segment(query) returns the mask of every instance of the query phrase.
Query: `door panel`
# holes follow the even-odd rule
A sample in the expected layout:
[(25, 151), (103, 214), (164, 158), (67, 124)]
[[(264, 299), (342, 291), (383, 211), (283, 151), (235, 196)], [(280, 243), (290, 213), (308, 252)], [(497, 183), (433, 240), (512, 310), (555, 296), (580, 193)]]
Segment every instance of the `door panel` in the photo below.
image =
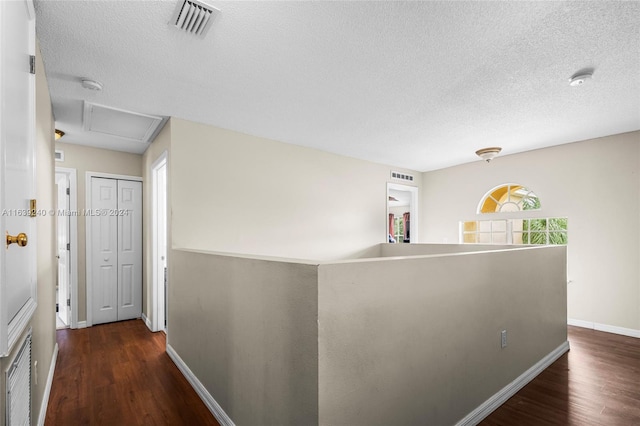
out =
[(140, 318), (142, 311), (142, 183), (135, 181), (118, 180), (118, 206), (117, 210), (118, 228), (118, 320)]
[(26, 327), (36, 306), (36, 276), (35, 265), (36, 252), (35, 218), (29, 216), (29, 200), (35, 198), (34, 136), (35, 132), (35, 76), (30, 74), (29, 55), (35, 54), (35, 24), (31, 1), (0, 1), (0, 211), (0, 232), (15, 236), (24, 232), (27, 236), (27, 245), (23, 247), (13, 244), (0, 252), (0, 308), (0, 356), (5, 355)]
[[(3, 29), (2, 50), (2, 120), (2, 142), (4, 150), (3, 185), (4, 199), (3, 207), (8, 212), (4, 217), (4, 230), (13, 236), (24, 232), (32, 243), (20, 248), (14, 243), (5, 253), (7, 292), (8, 321), (12, 320), (32, 295), (30, 281), (36, 279), (29, 272), (32, 268), (32, 259), (35, 255), (34, 247), (35, 241), (35, 219), (28, 217), (29, 199), (35, 198), (34, 185), (33, 143), (31, 139), (33, 120), (33, 101), (30, 96), (33, 77), (30, 76), (28, 56), (32, 53), (28, 12), (26, 2), (2, 2), (2, 24)], [(4, 38), (5, 30), (7, 35), (13, 34), (13, 37)]]
[(118, 275), (116, 271), (118, 259), (117, 240), (117, 216), (108, 213), (117, 210), (117, 181), (112, 179), (92, 178), (91, 224), (92, 228), (92, 295), (92, 323), (97, 324), (118, 320), (117, 302), (118, 290)]

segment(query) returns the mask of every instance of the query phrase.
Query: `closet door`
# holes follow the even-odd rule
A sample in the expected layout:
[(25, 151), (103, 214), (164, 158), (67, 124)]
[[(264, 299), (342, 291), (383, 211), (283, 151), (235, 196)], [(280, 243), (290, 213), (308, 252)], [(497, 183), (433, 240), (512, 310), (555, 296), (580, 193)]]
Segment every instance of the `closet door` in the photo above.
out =
[(116, 214), (110, 214), (118, 209), (118, 201), (117, 180), (93, 177), (92, 182), (91, 207), (92, 213), (91, 219), (92, 271), (92, 324), (99, 324), (118, 320), (118, 223)]
[(117, 298), (118, 308), (118, 320), (132, 319), (141, 317), (142, 309), (141, 299), (142, 295), (142, 183), (137, 181), (118, 180), (118, 206), (117, 210), (118, 230), (118, 294)]

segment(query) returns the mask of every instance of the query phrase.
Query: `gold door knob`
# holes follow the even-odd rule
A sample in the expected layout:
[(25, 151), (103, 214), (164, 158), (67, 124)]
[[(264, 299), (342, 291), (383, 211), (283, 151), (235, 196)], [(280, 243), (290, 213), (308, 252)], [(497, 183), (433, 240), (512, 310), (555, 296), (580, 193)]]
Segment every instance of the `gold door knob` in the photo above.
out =
[(27, 245), (28, 241), (27, 235), (24, 233), (20, 233), (16, 236), (11, 236), (7, 231), (6, 236), (6, 243), (7, 249), (11, 244), (15, 243), (19, 245), (17, 246), (23, 247)]

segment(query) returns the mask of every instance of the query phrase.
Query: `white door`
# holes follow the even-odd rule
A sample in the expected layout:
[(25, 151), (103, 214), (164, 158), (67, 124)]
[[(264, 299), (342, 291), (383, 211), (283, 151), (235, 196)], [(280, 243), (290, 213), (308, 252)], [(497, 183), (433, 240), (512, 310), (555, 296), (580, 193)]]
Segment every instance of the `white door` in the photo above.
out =
[(58, 274), (57, 293), (58, 316), (65, 325), (69, 326), (70, 302), (70, 282), (71, 272), (69, 244), (70, 226), (70, 215), (66, 214), (61, 214), (62, 211), (70, 213), (69, 179), (67, 174), (57, 172), (55, 176), (57, 188), (57, 204), (58, 208), (57, 223)]
[(97, 324), (141, 317), (142, 310), (142, 182), (94, 177), (91, 180), (91, 262), (92, 280), (91, 284), (92, 300), (92, 324)]
[(117, 180), (118, 202), (116, 214), (118, 221), (118, 309), (117, 320), (140, 318), (142, 311), (142, 200), (142, 183), (138, 181)]
[[(35, 309), (36, 291), (36, 238), (35, 231), (36, 217), (29, 217), (30, 199), (35, 199), (35, 161), (34, 152), (35, 116), (35, 76), (31, 73), (30, 58), (35, 52), (35, 18), (32, 1), (0, 1), (0, 189), (0, 229), (6, 236), (21, 237), (11, 240), (16, 242), (0, 250), (0, 355), (6, 354), (25, 328)], [(26, 246), (21, 246), (17, 241), (26, 242)]]
[(118, 201), (117, 180), (93, 177), (91, 181), (92, 185), (91, 203), (92, 269), (92, 324), (118, 321), (118, 223), (116, 214), (110, 214), (117, 210)]
[(153, 165), (152, 175), (153, 181), (153, 196), (154, 202), (152, 215), (154, 228), (153, 231), (153, 293), (155, 297), (154, 308), (153, 331), (166, 330), (166, 314), (167, 310), (166, 301), (167, 289), (166, 285), (167, 265), (167, 161), (165, 155), (157, 164)]

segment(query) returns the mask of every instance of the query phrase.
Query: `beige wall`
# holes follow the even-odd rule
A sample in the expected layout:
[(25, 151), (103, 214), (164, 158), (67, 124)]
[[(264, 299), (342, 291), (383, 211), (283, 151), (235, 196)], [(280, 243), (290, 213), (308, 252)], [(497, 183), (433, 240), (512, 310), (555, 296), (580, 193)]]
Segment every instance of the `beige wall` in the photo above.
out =
[(568, 278), (573, 281), (568, 285), (568, 315), (571, 319), (622, 328), (640, 335), (640, 189), (640, 132), (633, 132), (512, 155), (500, 156), (489, 164), (481, 161), (423, 174), (421, 198), (421, 242), (458, 242), (458, 221), (477, 219), (476, 208), (481, 198), (489, 189), (504, 183), (519, 183), (534, 191), (540, 198), (543, 210), (531, 214), (549, 217), (568, 216)]
[(336, 155), (308, 148), (291, 145), (179, 119), (171, 118), (171, 164), (173, 247), (311, 259), (336, 259), (355, 256), (370, 246), (386, 241), (387, 217), (386, 183), (390, 180), (391, 167)]
[[(491, 252), (369, 260), (320, 265), (318, 273), (319, 425), (450, 425), (455, 424), (550, 353), (566, 343), (566, 248), (555, 246)], [(500, 331), (507, 329), (507, 348), (500, 348)]]
[[(168, 343), (236, 425), (380, 425), (455, 424), (552, 352), (566, 348), (566, 247), (557, 246), (478, 252), (314, 263), (272, 258), (260, 258), (174, 249), (171, 257)], [(410, 245), (416, 253), (453, 251), (453, 246), (430, 247)], [(508, 347), (500, 348), (500, 331), (507, 329)]]
[[(55, 233), (55, 216), (37, 216), (37, 307), (30, 324), (32, 328), (32, 418), (34, 425), (39, 417), (48, 375), (56, 342), (55, 329), (55, 291), (57, 276), (57, 267)], [(36, 195), (38, 209), (50, 210), (55, 206), (53, 139), (54, 125), (49, 91), (44, 71), (44, 67), (38, 46), (36, 56)], [(9, 367), (9, 361), (13, 359), (19, 347), (18, 343), (12, 353), (6, 358), (0, 358), (0, 371), (2, 371), (2, 395), (4, 395), (5, 383), (5, 372)], [(5, 400), (3, 396), (0, 400), (0, 419), (5, 419)], [(36, 361), (38, 380), (36, 384), (35, 366)], [(25, 337), (20, 337), (18, 342), (22, 341)]]
[[(78, 145), (62, 143), (58, 141), (55, 146), (56, 150), (64, 150), (64, 161), (55, 163), (56, 167), (72, 168), (77, 170), (77, 204), (80, 211), (88, 208), (85, 203), (86, 187), (86, 171), (142, 177), (142, 156), (140, 155), (94, 148)], [(86, 321), (86, 265), (85, 260), (86, 250), (85, 217), (78, 217), (78, 224), (78, 317), (79, 322)]]
[(427, 255), (445, 254), (482, 251), (493, 251), (503, 249), (509, 249), (514, 247), (507, 245), (490, 245), (474, 244), (470, 245), (452, 244), (413, 244), (409, 245), (399, 244), (380, 244), (380, 257), (406, 256)]
[[(56, 342), (55, 329), (55, 313), (57, 274), (56, 218), (52, 216), (41, 216), (37, 219), (37, 257), (38, 307), (32, 321), (33, 332), (32, 363), (38, 361), (38, 383), (34, 373), (33, 380), (32, 417), (37, 420), (42, 402), (53, 351)], [(54, 151), (54, 143), (53, 139), (54, 125), (50, 97), (41, 57), (36, 66), (37, 71), (36, 80), (36, 123), (37, 128), (36, 137), (36, 173), (37, 184), (36, 197), (39, 209), (51, 209), (55, 207)]]
[(168, 342), (217, 402), (237, 425), (317, 425), (317, 265), (215, 255), (178, 250), (172, 250), (170, 261)]
[(171, 137), (171, 120), (164, 127), (143, 155), (142, 160), (144, 174), (143, 191), (143, 210), (144, 214), (143, 227), (144, 264), (143, 275), (143, 313), (150, 321), (153, 314), (152, 288), (153, 244), (152, 196), (152, 183), (151, 168), (154, 162), (165, 152), (167, 152), (167, 212), (169, 217), (167, 219), (167, 235), (168, 239), (167, 244), (167, 256), (170, 256), (171, 238), (171, 228), (170, 211), (169, 207), (171, 174), (170, 170), (171, 164), (170, 159)]

